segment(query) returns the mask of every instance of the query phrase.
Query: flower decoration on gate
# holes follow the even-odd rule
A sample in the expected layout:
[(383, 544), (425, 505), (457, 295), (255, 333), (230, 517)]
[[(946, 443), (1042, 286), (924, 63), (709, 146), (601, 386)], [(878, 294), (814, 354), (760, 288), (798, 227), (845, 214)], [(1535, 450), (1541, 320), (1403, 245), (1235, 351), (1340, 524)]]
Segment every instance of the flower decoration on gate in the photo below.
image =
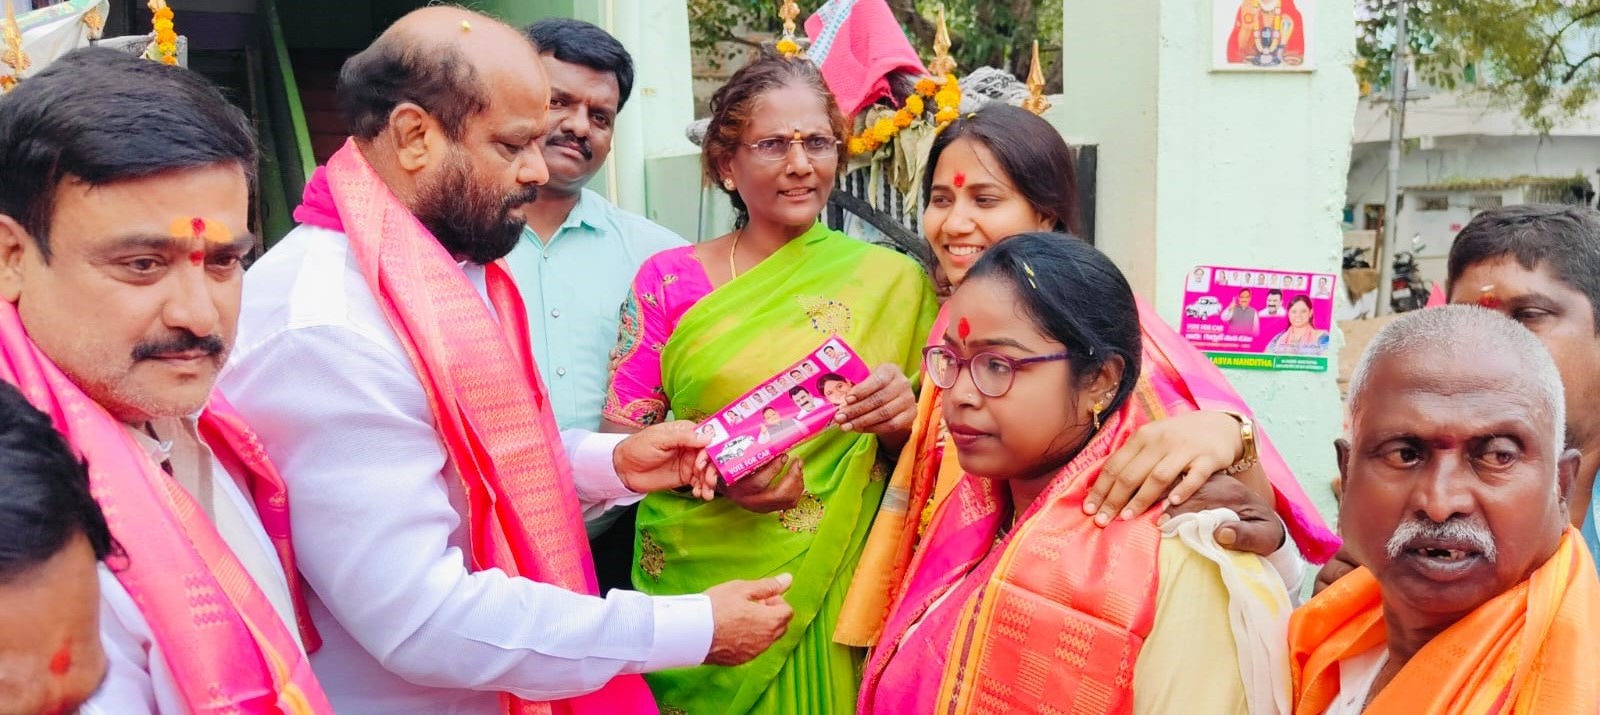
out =
[(939, 7), (937, 15), (936, 35), (934, 43), (935, 57), (929, 65), (930, 76), (922, 77), (915, 83), (912, 94), (907, 97), (900, 108), (891, 112), (871, 110), (862, 114), (866, 121), (857, 120), (862, 126), (857, 134), (848, 139), (849, 153), (858, 156), (870, 154), (892, 141), (901, 131), (921, 122), (934, 128), (935, 133), (958, 117), (962, 95), (960, 85), (954, 73), (956, 64), (948, 54), (951, 44), (943, 8)]
[(165, 0), (149, 0), (148, 6), (152, 12), (153, 18), (154, 38), (144, 55), (148, 59), (159, 61), (168, 65), (177, 65), (178, 37), (174, 25), (174, 13)]
[(934, 45), (935, 57), (928, 65), (929, 75), (917, 78), (897, 107), (885, 103), (872, 106), (857, 115), (855, 132), (847, 140), (852, 169), (871, 166), (874, 173), (883, 172), (890, 184), (903, 193), (908, 192), (920, 175), (930, 146), (939, 131), (959, 117), (963, 98), (961, 82), (955, 74), (956, 62), (948, 55), (951, 44), (944, 12), (942, 7), (938, 10)]
[(798, 3), (793, 0), (785, 0), (780, 8), (779, 15), (783, 21), (783, 32), (782, 36), (775, 45), (775, 50), (781, 55), (792, 58), (800, 54), (801, 49), (795, 35), (795, 21), (801, 12)]
[(959, 82), (953, 73), (938, 79), (926, 77), (918, 81), (913, 94), (907, 97), (900, 108), (891, 112), (871, 110), (862, 114), (872, 121), (861, 122), (862, 126), (858, 133), (848, 139), (850, 155), (869, 154), (892, 141), (900, 132), (920, 122), (940, 130), (958, 117), (961, 98)]
[(31, 61), (24, 49), (20, 27), (16, 19), (14, 7), (7, 2), (6, 7), (6, 21), (0, 32), (4, 39), (4, 48), (0, 52), (0, 62), (10, 68), (9, 72), (0, 76), (0, 93), (8, 92), (17, 85), (23, 72), (31, 66)]

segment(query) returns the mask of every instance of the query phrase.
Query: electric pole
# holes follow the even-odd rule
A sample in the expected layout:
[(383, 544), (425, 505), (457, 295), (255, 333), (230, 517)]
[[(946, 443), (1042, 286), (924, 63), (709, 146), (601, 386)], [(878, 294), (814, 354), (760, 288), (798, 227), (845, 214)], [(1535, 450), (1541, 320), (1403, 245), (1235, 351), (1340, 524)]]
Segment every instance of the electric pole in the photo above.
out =
[(1397, 242), (1399, 203), (1399, 189), (1405, 106), (1408, 82), (1406, 57), (1408, 49), (1407, 0), (1396, 0), (1395, 43), (1392, 51), (1390, 125), (1385, 210), (1381, 248), (1375, 258), (1379, 274), (1377, 304), (1372, 312), (1374, 316), (1390, 312), (1391, 287), (1393, 279), (1392, 258), (1399, 250)]

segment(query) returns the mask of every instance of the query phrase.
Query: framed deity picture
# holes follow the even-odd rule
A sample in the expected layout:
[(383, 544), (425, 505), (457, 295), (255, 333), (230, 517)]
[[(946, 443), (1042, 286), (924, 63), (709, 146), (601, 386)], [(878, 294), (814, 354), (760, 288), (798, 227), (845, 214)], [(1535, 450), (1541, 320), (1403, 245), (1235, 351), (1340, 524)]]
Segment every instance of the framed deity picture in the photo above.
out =
[(1211, 0), (1213, 9), (1213, 71), (1307, 72), (1313, 69), (1315, 29), (1306, 23), (1309, 18), (1314, 21), (1317, 0)]

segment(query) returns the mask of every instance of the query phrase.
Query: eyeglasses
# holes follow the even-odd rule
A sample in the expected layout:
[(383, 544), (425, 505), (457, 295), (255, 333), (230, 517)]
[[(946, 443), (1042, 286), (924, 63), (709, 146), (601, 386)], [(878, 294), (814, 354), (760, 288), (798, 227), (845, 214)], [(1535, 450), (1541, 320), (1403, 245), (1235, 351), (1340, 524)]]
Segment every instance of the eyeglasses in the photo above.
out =
[(828, 160), (837, 156), (840, 143), (836, 138), (830, 135), (812, 135), (805, 137), (798, 137), (790, 139), (774, 137), (766, 138), (744, 146), (750, 149), (757, 158), (767, 161), (778, 161), (784, 159), (789, 153), (792, 145), (799, 144), (810, 159), (817, 160)]
[(931, 346), (924, 349), (924, 370), (934, 384), (941, 389), (952, 389), (956, 383), (962, 368), (967, 368), (978, 391), (987, 397), (996, 398), (1003, 396), (1011, 389), (1017, 371), (1029, 365), (1069, 359), (1071, 355), (1065, 352), (1021, 359), (1015, 359), (993, 352), (981, 352), (969, 358), (962, 358), (949, 349), (941, 346)]

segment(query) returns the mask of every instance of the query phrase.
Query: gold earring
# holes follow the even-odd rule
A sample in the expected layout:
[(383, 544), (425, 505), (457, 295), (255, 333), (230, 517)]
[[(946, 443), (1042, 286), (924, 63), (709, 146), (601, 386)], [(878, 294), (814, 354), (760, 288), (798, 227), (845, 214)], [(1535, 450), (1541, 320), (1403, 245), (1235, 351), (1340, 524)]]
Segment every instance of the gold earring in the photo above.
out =
[(1101, 414), (1105, 409), (1105, 403), (1098, 401), (1092, 406), (1092, 421), (1094, 430), (1098, 431), (1101, 426)]
[(730, 178), (723, 178), (722, 184), (725, 189), (730, 192), (735, 190), (735, 185), (734, 181)]

